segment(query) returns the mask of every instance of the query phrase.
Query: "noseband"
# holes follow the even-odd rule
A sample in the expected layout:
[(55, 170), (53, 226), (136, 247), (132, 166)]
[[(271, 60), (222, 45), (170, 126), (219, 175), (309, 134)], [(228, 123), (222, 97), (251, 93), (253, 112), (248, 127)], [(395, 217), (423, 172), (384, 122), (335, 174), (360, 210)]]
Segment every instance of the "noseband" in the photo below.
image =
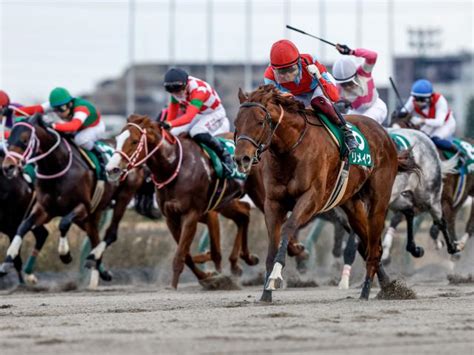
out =
[[(256, 107), (264, 111), (265, 114), (263, 123), (262, 132), (261, 136), (257, 140), (247, 135), (241, 134), (243, 135), (234, 136), (234, 140), (236, 144), (240, 141), (244, 140), (248, 141), (257, 149), (251, 163), (255, 164), (261, 160), (261, 154), (269, 148), (271, 141), (276, 130), (281, 122), (285, 112), (280, 104), (279, 106), (281, 111), (280, 116), (277, 122), (278, 123), (274, 123), (270, 113), (266, 107), (260, 103), (256, 102), (245, 102), (240, 105), (240, 109), (243, 108), (249, 108)], [(266, 143), (263, 143), (263, 136), (266, 130), (266, 124), (270, 130)]]

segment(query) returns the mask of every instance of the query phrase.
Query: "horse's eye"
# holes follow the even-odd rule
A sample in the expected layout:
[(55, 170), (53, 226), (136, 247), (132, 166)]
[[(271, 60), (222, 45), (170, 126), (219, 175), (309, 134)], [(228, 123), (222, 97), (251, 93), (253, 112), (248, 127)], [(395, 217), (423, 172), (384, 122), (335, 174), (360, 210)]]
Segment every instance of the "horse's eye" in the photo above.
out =
[(138, 140), (134, 139), (136, 140), (132, 140), (132, 144), (134, 145), (138, 144)]

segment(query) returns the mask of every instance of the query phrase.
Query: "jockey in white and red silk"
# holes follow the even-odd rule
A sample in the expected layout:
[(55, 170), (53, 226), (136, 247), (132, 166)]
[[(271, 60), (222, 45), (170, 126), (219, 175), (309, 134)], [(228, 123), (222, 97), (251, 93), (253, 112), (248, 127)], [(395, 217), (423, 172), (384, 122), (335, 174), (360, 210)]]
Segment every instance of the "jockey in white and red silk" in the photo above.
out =
[[(302, 102), (307, 106), (311, 105), (314, 110), (321, 112), (327, 116), (331, 121), (343, 130), (345, 143), (349, 150), (355, 149), (358, 145), (350, 129), (345, 123), (341, 121), (335, 110), (333, 105), (328, 99), (334, 102), (339, 100), (338, 90), (331, 75), (328, 72), (324, 65), (318, 62), (315, 57), (308, 54), (301, 54), (293, 42), (287, 40), (281, 40), (273, 43), (270, 54), (270, 64), (267, 68), (264, 74), (264, 84), (273, 84), (276, 88), (285, 93), (291, 93), (298, 100)], [(328, 98), (326, 98), (316, 78), (319, 80)]]
[[(234, 161), (228, 152), (213, 136), (230, 131), (230, 124), (225, 110), (219, 97), (215, 90), (206, 82), (195, 77), (189, 76), (187, 72), (179, 68), (170, 68), (165, 75), (164, 85), (165, 89), (171, 96), (166, 121), (159, 121), (164, 128), (171, 129), (172, 134), (188, 133), (196, 142), (204, 144), (216, 152), (223, 164), (226, 177), (231, 177), (236, 169)], [(185, 108), (184, 114), (179, 115), (180, 106)]]
[[(21, 108), (23, 114), (33, 115), (35, 113), (43, 113), (54, 112), (64, 121), (55, 123), (51, 126), (59, 132), (70, 133), (74, 134), (74, 141), (77, 145), (93, 152), (99, 160), (100, 164), (104, 167), (107, 162), (102, 152), (94, 143), (104, 136), (105, 130), (105, 124), (101, 118), (100, 113), (93, 104), (86, 100), (78, 97), (73, 97), (65, 88), (57, 87), (50, 92), (49, 101), (42, 104)], [(105, 169), (100, 169), (102, 173), (101, 179), (105, 179)]]
[(411, 123), (417, 126), (420, 126), (420, 130), (426, 133), (433, 141), (438, 148), (456, 153), (459, 152), (462, 158), (464, 158), (462, 151), (458, 150), (457, 146), (452, 143), (456, 128), (456, 122), (452, 111), (449, 107), (448, 103), (445, 97), (439, 93), (433, 91), (433, 87), (431, 82), (424, 79), (419, 79), (412, 85), (411, 96), (407, 101), (399, 113), (399, 117), (404, 117), (408, 114), (412, 114)]
[(342, 55), (352, 55), (356, 57), (364, 58), (364, 62), (358, 66), (351, 57), (343, 57), (339, 59), (334, 63), (332, 72), (338, 86), (342, 101), (346, 102), (350, 107), (346, 114), (358, 114), (368, 116), (381, 124), (387, 119), (387, 106), (379, 97), (372, 75), (372, 71), (377, 59), (377, 53), (371, 50), (359, 48), (354, 50), (345, 45), (336, 44), (336, 48)]

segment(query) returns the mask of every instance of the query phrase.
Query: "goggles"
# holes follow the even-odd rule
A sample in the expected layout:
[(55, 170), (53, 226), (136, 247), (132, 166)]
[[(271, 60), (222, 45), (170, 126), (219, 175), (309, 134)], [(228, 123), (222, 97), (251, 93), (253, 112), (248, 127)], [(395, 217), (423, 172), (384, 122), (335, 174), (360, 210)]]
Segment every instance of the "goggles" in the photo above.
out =
[(53, 110), (56, 112), (60, 112), (62, 113), (67, 111), (69, 107), (68, 108), (68, 104), (66, 104), (62, 105), (53, 107)]
[(174, 93), (182, 91), (185, 87), (187, 85), (181, 82), (174, 82), (172, 83), (165, 83), (164, 86), (166, 91), (170, 93)]
[(298, 63), (286, 68), (273, 68), (274, 73), (276, 81), (279, 83), (284, 83), (291, 82), (295, 81), (295, 80), (299, 74), (299, 67)]

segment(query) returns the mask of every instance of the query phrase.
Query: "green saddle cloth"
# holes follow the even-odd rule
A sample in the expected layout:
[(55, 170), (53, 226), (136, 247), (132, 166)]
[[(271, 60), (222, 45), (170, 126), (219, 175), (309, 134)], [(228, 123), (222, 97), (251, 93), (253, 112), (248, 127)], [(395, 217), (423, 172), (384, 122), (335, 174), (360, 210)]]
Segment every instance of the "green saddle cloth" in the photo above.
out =
[[(210, 148), (204, 144), (200, 143), (200, 145), (203, 149), (209, 156), (217, 176), (221, 179), (224, 175), (224, 169), (221, 161), (216, 153)], [(234, 141), (220, 137), (215, 137), (224, 148), (228, 151), (231, 156), (234, 156), (235, 152), (235, 145)], [(246, 179), (246, 175), (241, 173), (236, 169), (234, 169), (231, 178), (235, 179), (244, 180)]]
[[(351, 129), (353, 133), (355, 138), (359, 145), (355, 150), (353, 150), (349, 156), (349, 163), (353, 165), (357, 165), (369, 167), (373, 167), (373, 161), (370, 150), (370, 147), (367, 140), (357, 127), (349, 123), (347, 124)], [(344, 134), (341, 129), (334, 124), (323, 114), (319, 114), (319, 118), (325, 127), (332, 136), (335, 137), (338, 142), (340, 149), (341, 156), (344, 156), (347, 149), (344, 143)]]
[[(458, 149), (462, 151), (467, 158), (467, 162), (463, 165), (461, 160), (456, 168), (460, 174), (473, 173), (474, 171), (474, 146), (470, 143), (460, 139), (456, 138), (452, 141), (458, 148)], [(452, 158), (456, 154), (450, 151), (442, 150), (442, 152), (446, 159)]]
[(411, 147), (410, 143), (406, 137), (402, 135), (394, 133), (390, 133), (390, 136), (396, 145), (397, 146), (397, 150), (400, 151), (409, 149)]
[[(97, 157), (95, 153), (89, 150), (80, 148), (81, 153), (87, 157), (85, 160), (90, 167), (94, 170), (97, 178), (99, 179), (101, 176), (105, 176), (105, 172), (102, 170), (106, 168), (101, 166), (99, 158)], [(102, 152), (104, 156), (107, 163), (114, 153), (114, 149), (109, 145), (100, 141), (95, 142), (95, 147)]]

